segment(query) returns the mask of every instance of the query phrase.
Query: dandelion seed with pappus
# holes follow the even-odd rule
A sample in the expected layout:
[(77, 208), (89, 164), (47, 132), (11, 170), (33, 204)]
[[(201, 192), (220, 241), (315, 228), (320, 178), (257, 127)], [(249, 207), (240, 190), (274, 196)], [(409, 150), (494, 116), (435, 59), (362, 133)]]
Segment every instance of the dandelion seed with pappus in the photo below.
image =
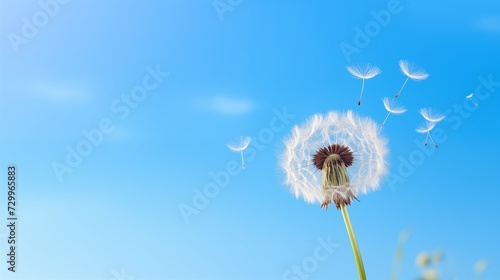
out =
[(317, 114), (310, 117), (306, 123), (300, 126), (294, 126), (290, 135), (284, 142), (285, 146), (281, 159), (280, 164), (285, 174), (285, 184), (297, 198), (301, 197), (307, 202), (320, 204), (326, 211), (331, 203), (335, 204), (336, 208), (341, 210), (354, 254), (360, 279), (366, 279), (364, 268), (361, 255), (347, 209), (353, 199), (357, 200), (357, 196), (377, 189), (387, 171), (386, 158), (388, 150), (386, 145), (387, 141), (379, 133), (378, 125), (369, 118), (359, 117), (351, 111), (340, 113), (332, 111), (325, 115)]
[(396, 104), (394, 100), (388, 100), (390, 99), (386, 97), (384, 98), (383, 99), (383, 104), (385, 108), (388, 113), (381, 125), (381, 128), (383, 128), (388, 118), (391, 114), (393, 114), (397, 115), (402, 114), (408, 110), (402, 106)]
[(470, 94), (466, 96), (466, 100), (467, 99), (472, 102), (473, 105), (477, 107), (478, 105), (477, 103), (472, 100), (472, 98), (474, 95), (474, 93), (470, 93)]
[(240, 137), (239, 141), (233, 143), (227, 144), (228, 148), (233, 151), (235, 152), (239, 152), (241, 155), (242, 166), (243, 170), (245, 168), (245, 164), (244, 159), (243, 152), (249, 145), (251, 141), (251, 138), (249, 137)]
[(426, 139), (424, 144), (426, 147), (428, 143), (428, 139), (430, 138), (436, 148), (437, 147), (439, 146), (435, 143), (430, 134), (430, 131), (435, 128), (436, 123), (427, 121), (425, 124), (417, 128), (416, 131), (419, 133), (426, 134)]
[(437, 123), (443, 120), (445, 117), (443, 114), (436, 110), (432, 108), (423, 108), (419, 110), (419, 112), (424, 119), (430, 122)]
[(421, 81), (425, 79), (429, 76), (426, 72), (420, 69), (413, 64), (405, 60), (400, 60), (399, 63), (400, 69), (403, 73), (407, 77), (397, 94), (396, 93), (395, 98), (398, 98), (406, 84), (409, 79), (411, 79), (417, 81)]
[(362, 84), (360, 96), (358, 102), (358, 106), (360, 106), (361, 105), (362, 97), (364, 91), (364, 87), (365, 81), (374, 77), (381, 73), (381, 69), (376, 66), (374, 66), (370, 64), (365, 64), (361, 65), (353, 66), (348, 66), (347, 69), (355, 78), (362, 79)]
[(426, 123), (415, 130), (419, 133), (425, 133), (426, 135), (425, 146), (427, 146), (428, 140), (429, 139), (432, 141), (435, 147), (439, 147), (438, 146), (430, 134), (430, 131), (432, 131), (437, 123), (443, 120), (445, 117), (443, 114), (436, 110), (431, 108), (423, 108), (419, 110), (419, 112), (426, 121)]

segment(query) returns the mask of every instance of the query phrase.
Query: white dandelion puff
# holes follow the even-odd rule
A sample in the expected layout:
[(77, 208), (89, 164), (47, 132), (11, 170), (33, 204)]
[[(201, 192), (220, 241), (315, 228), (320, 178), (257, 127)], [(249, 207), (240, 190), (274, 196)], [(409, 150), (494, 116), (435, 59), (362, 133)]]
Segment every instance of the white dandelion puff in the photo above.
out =
[(395, 100), (394, 99), (390, 100), (389, 98), (385, 97), (382, 100), (385, 108), (388, 112), (387, 116), (386, 117), (382, 123), (380, 127), (380, 128), (384, 127), (385, 124), (388, 118), (391, 114), (393, 114), (397, 115), (405, 113), (407, 110), (407, 109), (400, 105), (396, 104)]
[[(363, 118), (350, 111), (345, 114), (332, 111), (325, 115), (317, 114), (310, 117), (306, 123), (300, 126), (294, 126), (291, 135), (284, 141), (285, 147), (280, 164), (286, 175), (285, 183), (297, 198), (301, 197), (308, 203), (322, 203), (332, 200), (333, 196), (349, 197), (349, 191), (354, 196), (360, 193), (366, 193), (378, 188), (383, 176), (387, 170), (385, 158), (387, 152), (386, 141), (379, 133), (377, 124), (371, 118)], [(327, 156), (336, 150), (344, 151), (346, 157), (344, 161), (350, 179), (349, 183), (343, 186), (326, 190), (322, 185), (322, 175), (321, 168)]]
[(398, 92), (395, 97), (396, 98), (400, 95), (408, 80), (411, 79), (416, 81), (420, 81), (426, 79), (429, 75), (429, 74), (415, 66), (415, 65), (405, 60), (400, 60), (399, 63), (400, 69), (407, 77), (403, 84)]
[(371, 79), (381, 73), (381, 71), (379, 67), (371, 65), (372, 64), (364, 64), (360, 65), (352, 66), (347, 66), (347, 70), (355, 77), (359, 79), (362, 79), (362, 84), (360, 96), (358, 102), (358, 106), (361, 104), (364, 87), (365, 80)]
[(285, 146), (280, 163), (285, 173), (285, 184), (297, 198), (301, 197), (307, 202), (320, 204), (322, 208), (328, 209), (328, 204), (333, 203), (341, 210), (354, 254), (360, 279), (366, 279), (366, 276), (361, 255), (347, 209), (353, 199), (357, 199), (357, 195), (378, 189), (383, 178), (387, 171), (386, 157), (388, 152), (386, 140), (379, 133), (378, 124), (369, 118), (359, 117), (351, 111), (344, 113), (332, 111), (325, 115), (317, 114), (312, 116), (302, 126), (294, 126), (290, 135), (284, 142)]
[(478, 105), (477, 103), (472, 100), (472, 98), (474, 95), (474, 93), (470, 93), (470, 94), (466, 96), (467, 99), (472, 102), (473, 105), (477, 107)]
[(445, 117), (443, 114), (436, 110), (432, 108), (423, 108), (419, 110), (419, 112), (423, 118), (430, 122), (436, 123), (442, 121)]
[(248, 137), (243, 137), (243, 136), (236, 142), (234, 142), (226, 145), (231, 150), (235, 152), (239, 152), (241, 155), (242, 166), (243, 170), (245, 168), (245, 164), (244, 159), (243, 152), (249, 145), (251, 141), (251, 138), (247, 136)]
[(439, 146), (435, 143), (430, 134), (430, 131), (432, 131), (437, 123), (435, 122), (426, 121), (425, 124), (422, 125), (415, 130), (419, 133), (426, 134), (426, 139), (424, 144), (426, 147), (428, 143), (428, 139), (432, 139), (431, 140), (436, 148), (437, 147)]

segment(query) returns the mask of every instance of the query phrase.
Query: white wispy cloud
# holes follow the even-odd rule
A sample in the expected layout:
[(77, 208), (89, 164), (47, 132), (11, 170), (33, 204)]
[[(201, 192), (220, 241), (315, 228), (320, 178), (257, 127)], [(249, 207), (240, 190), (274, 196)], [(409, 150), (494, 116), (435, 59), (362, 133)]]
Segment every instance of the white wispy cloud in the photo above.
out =
[(205, 110), (209, 110), (216, 113), (226, 115), (242, 115), (248, 113), (252, 111), (254, 107), (254, 103), (251, 99), (240, 97), (234, 97), (219, 95), (206, 98), (198, 99), (196, 102), (196, 107), (201, 108)]
[(29, 93), (44, 99), (54, 102), (58, 103), (77, 102), (81, 102), (89, 100), (89, 94), (87, 90), (82, 86), (74, 84), (69, 84), (53, 82), (45, 81), (36, 81), (29, 84), (28, 91)]
[(484, 31), (491, 32), (500, 32), (500, 16), (491, 16), (489, 17), (483, 17), (478, 19), (476, 24), (479, 29)]
[(106, 134), (105, 139), (108, 142), (121, 142), (128, 141), (134, 138), (137, 138), (138, 134), (132, 132), (130, 128), (120, 123), (114, 122), (113, 121), (113, 126), (114, 128), (112, 133)]

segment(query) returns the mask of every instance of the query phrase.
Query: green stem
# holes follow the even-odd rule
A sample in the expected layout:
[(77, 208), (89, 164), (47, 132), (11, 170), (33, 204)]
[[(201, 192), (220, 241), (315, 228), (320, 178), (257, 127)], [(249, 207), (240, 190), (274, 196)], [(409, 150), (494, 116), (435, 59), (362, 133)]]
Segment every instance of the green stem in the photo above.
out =
[(405, 247), (406, 242), (410, 235), (410, 232), (407, 230), (404, 231), (399, 234), (398, 246), (395, 255), (393, 269), (389, 279), (392, 280), (398, 280), (399, 276), (400, 268), (403, 260)]
[(366, 276), (362, 259), (360, 251), (358, 246), (353, 228), (350, 219), (347, 209), (346, 205), (342, 204), (341, 205), (341, 210), (349, 237), (355, 258), (357, 266), (359, 276), (360, 280), (366, 280)]

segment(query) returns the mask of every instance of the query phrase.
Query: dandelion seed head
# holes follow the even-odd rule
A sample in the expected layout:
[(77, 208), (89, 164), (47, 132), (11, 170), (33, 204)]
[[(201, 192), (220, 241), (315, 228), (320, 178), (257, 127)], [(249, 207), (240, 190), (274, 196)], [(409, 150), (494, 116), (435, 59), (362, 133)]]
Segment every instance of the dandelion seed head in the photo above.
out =
[(391, 113), (394, 114), (401, 114), (407, 111), (408, 110), (404, 107), (397, 104), (394, 99), (390, 99), (386, 97), (383, 98), (383, 103), (386, 110)]
[(358, 65), (355, 65), (347, 66), (347, 70), (355, 77), (359, 79), (370, 79), (376, 76), (381, 73), (381, 71), (379, 67), (369, 64), (362, 64)]
[(415, 261), (417, 266), (421, 268), (424, 268), (431, 264), (431, 260), (427, 252), (422, 252), (418, 254)]
[(399, 63), (400, 69), (404, 74), (405, 75), (413, 80), (418, 81), (420, 81), (425, 79), (430, 75), (424, 71), (420, 69), (412, 63), (408, 61), (404, 60), (400, 60)]
[(318, 170), (322, 170), (326, 159), (330, 156), (335, 155), (339, 157), (334, 159), (339, 163), (338, 161), (342, 161), (347, 167), (351, 166), (353, 162), (353, 156), (352, 152), (349, 147), (343, 145), (333, 144), (329, 146), (321, 148), (314, 154), (313, 159), (314, 164)]
[[(302, 125), (293, 127), (291, 132), (284, 142), (285, 148), (281, 155), (280, 164), (285, 174), (284, 183), (297, 198), (301, 197), (308, 203), (322, 203), (326, 200), (334, 201), (342, 198), (349, 199), (360, 193), (366, 193), (377, 189), (387, 171), (386, 157), (388, 152), (386, 139), (379, 134), (378, 126), (372, 119), (360, 117), (351, 111), (344, 113), (332, 111), (324, 115), (320, 114), (313, 115)], [(334, 164), (332, 168), (340, 168), (342, 164), (345, 166), (349, 182), (342, 185), (323, 187), (323, 173), (322, 169), (325, 163), (330, 161)], [(328, 158), (333, 154), (339, 156)]]
[(419, 112), (423, 118), (430, 122), (432, 122), (436, 123), (442, 121), (445, 117), (445, 115), (444, 115), (438, 111), (432, 108), (423, 108), (419, 110)]
[(438, 280), (440, 278), (439, 273), (436, 269), (426, 269), (423, 273), (422, 280)]

